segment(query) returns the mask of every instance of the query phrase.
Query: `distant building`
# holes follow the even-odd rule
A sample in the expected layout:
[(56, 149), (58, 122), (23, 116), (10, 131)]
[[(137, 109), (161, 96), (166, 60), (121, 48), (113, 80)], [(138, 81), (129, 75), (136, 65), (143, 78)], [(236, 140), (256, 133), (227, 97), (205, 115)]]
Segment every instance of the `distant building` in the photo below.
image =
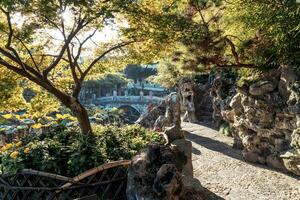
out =
[(149, 65), (128, 65), (121, 73), (117, 74), (111, 74), (105, 77), (98, 80), (93, 80), (87, 81), (84, 85), (80, 95), (80, 100), (83, 102), (91, 102), (91, 100), (103, 97), (116, 96), (135, 96), (164, 97), (167, 93), (166, 89), (161, 86), (157, 84), (150, 83), (147, 79), (150, 76), (157, 74), (156, 64)]

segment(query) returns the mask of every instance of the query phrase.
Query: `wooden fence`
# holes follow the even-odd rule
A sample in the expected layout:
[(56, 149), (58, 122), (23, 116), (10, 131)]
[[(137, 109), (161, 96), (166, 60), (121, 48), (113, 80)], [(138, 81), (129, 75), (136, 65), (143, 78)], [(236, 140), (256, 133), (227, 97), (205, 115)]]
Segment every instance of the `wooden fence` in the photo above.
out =
[(77, 199), (92, 200), (113, 199), (117, 200), (126, 199), (126, 192), (127, 170), (130, 161), (127, 160), (123, 161), (118, 161), (105, 164), (87, 171), (73, 178), (66, 177), (54, 174), (27, 169), (15, 174), (4, 174), (0, 175), (0, 199), (3, 200), (72, 200)]

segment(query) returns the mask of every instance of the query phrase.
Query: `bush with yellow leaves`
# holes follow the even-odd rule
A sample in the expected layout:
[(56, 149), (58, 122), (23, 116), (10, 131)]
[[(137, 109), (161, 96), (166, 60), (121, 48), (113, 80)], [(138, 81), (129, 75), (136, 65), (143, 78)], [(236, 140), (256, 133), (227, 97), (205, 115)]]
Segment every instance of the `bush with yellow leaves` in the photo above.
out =
[(43, 134), (28, 134), (20, 140), (4, 145), (0, 150), (0, 172), (5, 173), (13, 173), (25, 168), (54, 173), (71, 177), (79, 174), (87, 170), (105, 163), (118, 160), (129, 159), (150, 142), (160, 142), (164, 143), (159, 134), (155, 132), (149, 131), (137, 125), (132, 125), (123, 127), (109, 126), (93, 126), (94, 135), (82, 135), (78, 127), (71, 127), (67, 128), (63, 126), (52, 127)]

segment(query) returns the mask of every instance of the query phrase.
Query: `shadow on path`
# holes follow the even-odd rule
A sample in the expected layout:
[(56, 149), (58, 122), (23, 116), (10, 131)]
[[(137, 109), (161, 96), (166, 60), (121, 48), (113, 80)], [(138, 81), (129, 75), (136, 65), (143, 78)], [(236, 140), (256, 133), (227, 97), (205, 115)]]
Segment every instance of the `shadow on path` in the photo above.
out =
[[(201, 136), (192, 132), (187, 132), (186, 137), (187, 139), (204, 147), (213, 151), (219, 152), (225, 155), (244, 162), (250, 165), (261, 168), (269, 170), (278, 172), (299, 180), (300, 180), (300, 177), (290, 173), (286, 173), (276, 169), (273, 169), (267, 166), (256, 163), (253, 163), (247, 162), (243, 159), (241, 151), (233, 148), (229, 145), (223, 142), (211, 139), (211, 138)], [(200, 150), (199, 150), (194, 147), (193, 148), (193, 153), (196, 152), (195, 154), (200, 153), (201, 154)]]
[[(186, 134), (186, 138), (204, 147), (213, 151), (216, 151), (221, 153), (239, 160), (244, 160), (240, 151), (232, 148), (232, 147), (225, 143), (206, 137), (201, 136), (197, 134), (189, 132), (189, 133)], [(198, 148), (197, 150), (199, 151)]]
[(205, 195), (203, 195), (204, 199), (205, 200), (225, 200), (225, 199), (217, 195), (206, 188), (202, 187), (201, 189), (201, 193)]
[(194, 147), (192, 147), (192, 153), (196, 155), (201, 155), (201, 151), (197, 149)]

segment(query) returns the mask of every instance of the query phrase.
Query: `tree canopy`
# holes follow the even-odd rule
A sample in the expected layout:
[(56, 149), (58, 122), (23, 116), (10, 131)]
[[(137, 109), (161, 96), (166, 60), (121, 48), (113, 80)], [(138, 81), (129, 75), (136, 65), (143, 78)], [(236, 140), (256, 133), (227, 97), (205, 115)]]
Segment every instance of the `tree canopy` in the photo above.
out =
[[(85, 109), (78, 100), (79, 93), (85, 80), (110, 71), (114, 72), (130, 63), (142, 64), (153, 63), (159, 63), (158, 76), (154, 80), (172, 88), (180, 75), (188, 73), (206, 73), (213, 70), (226, 69), (232, 69), (238, 71), (246, 69), (254, 70), (273, 69), (283, 65), (293, 67), (299, 70), (300, 54), (299, 39), (300, 23), (300, 5), (293, 0), (152, 0), (47, 0), (0, 0), (0, 6), (0, 71), (0, 81), (6, 84), (0, 84), (0, 92), (4, 102), (10, 102), (9, 99), (14, 98), (14, 103), (22, 106), (26, 104), (18, 92), (25, 88), (33, 89), (35, 93), (39, 94), (35, 100), (49, 98), (45, 103), (52, 102), (54, 97), (71, 110), (78, 119), (84, 132), (91, 132), (88, 117)], [(101, 38), (101, 32), (107, 28), (116, 29), (114, 38), (113, 31), (107, 32), (112, 36)]]
[[(3, 42), (0, 45), (0, 65), (5, 68), (34, 83), (50, 93), (58, 99), (67, 107), (71, 109), (78, 119), (83, 132), (91, 132), (90, 126), (86, 110), (78, 101), (78, 97), (83, 83), (86, 77), (94, 71), (97, 73), (103, 69), (101, 61), (105, 63), (113, 57), (122, 56), (118, 50), (134, 42), (133, 40), (124, 40), (121, 36), (112, 41), (98, 42), (93, 40), (93, 37), (110, 24), (114, 24), (122, 10), (122, 6), (127, 2), (118, 0), (110, 1), (67, 1), (60, 0), (46, 1), (42, 0), (26, 1), (1, 1), (0, 4), (1, 11), (0, 20), (1, 31), (0, 36)], [(86, 49), (88, 43), (93, 43), (93, 52)]]
[[(146, 50), (144, 56), (153, 58), (161, 63), (160, 68), (164, 73), (158, 73), (162, 76), (157, 78), (165, 82), (171, 80), (167, 78), (170, 74), (165, 71), (171, 68), (166, 67), (166, 61), (169, 67), (173, 65), (177, 68), (179, 75), (189, 71), (200, 73), (206, 73), (212, 70), (225, 69), (239, 70), (245, 68), (251, 69), (252, 71), (259, 70), (273, 69), (283, 65), (293, 67), (299, 70), (299, 19), (299, 13), (300, 5), (292, 0), (288, 1), (274, 0), (229, 0), (225, 1), (221, 0), (179, 0), (159, 1), (141, 0), (129, 11), (136, 14), (129, 16), (130, 29), (126, 30), (127, 36), (132, 38), (139, 37), (148, 42), (144, 43)], [(138, 52), (141, 47), (137, 47)]]

